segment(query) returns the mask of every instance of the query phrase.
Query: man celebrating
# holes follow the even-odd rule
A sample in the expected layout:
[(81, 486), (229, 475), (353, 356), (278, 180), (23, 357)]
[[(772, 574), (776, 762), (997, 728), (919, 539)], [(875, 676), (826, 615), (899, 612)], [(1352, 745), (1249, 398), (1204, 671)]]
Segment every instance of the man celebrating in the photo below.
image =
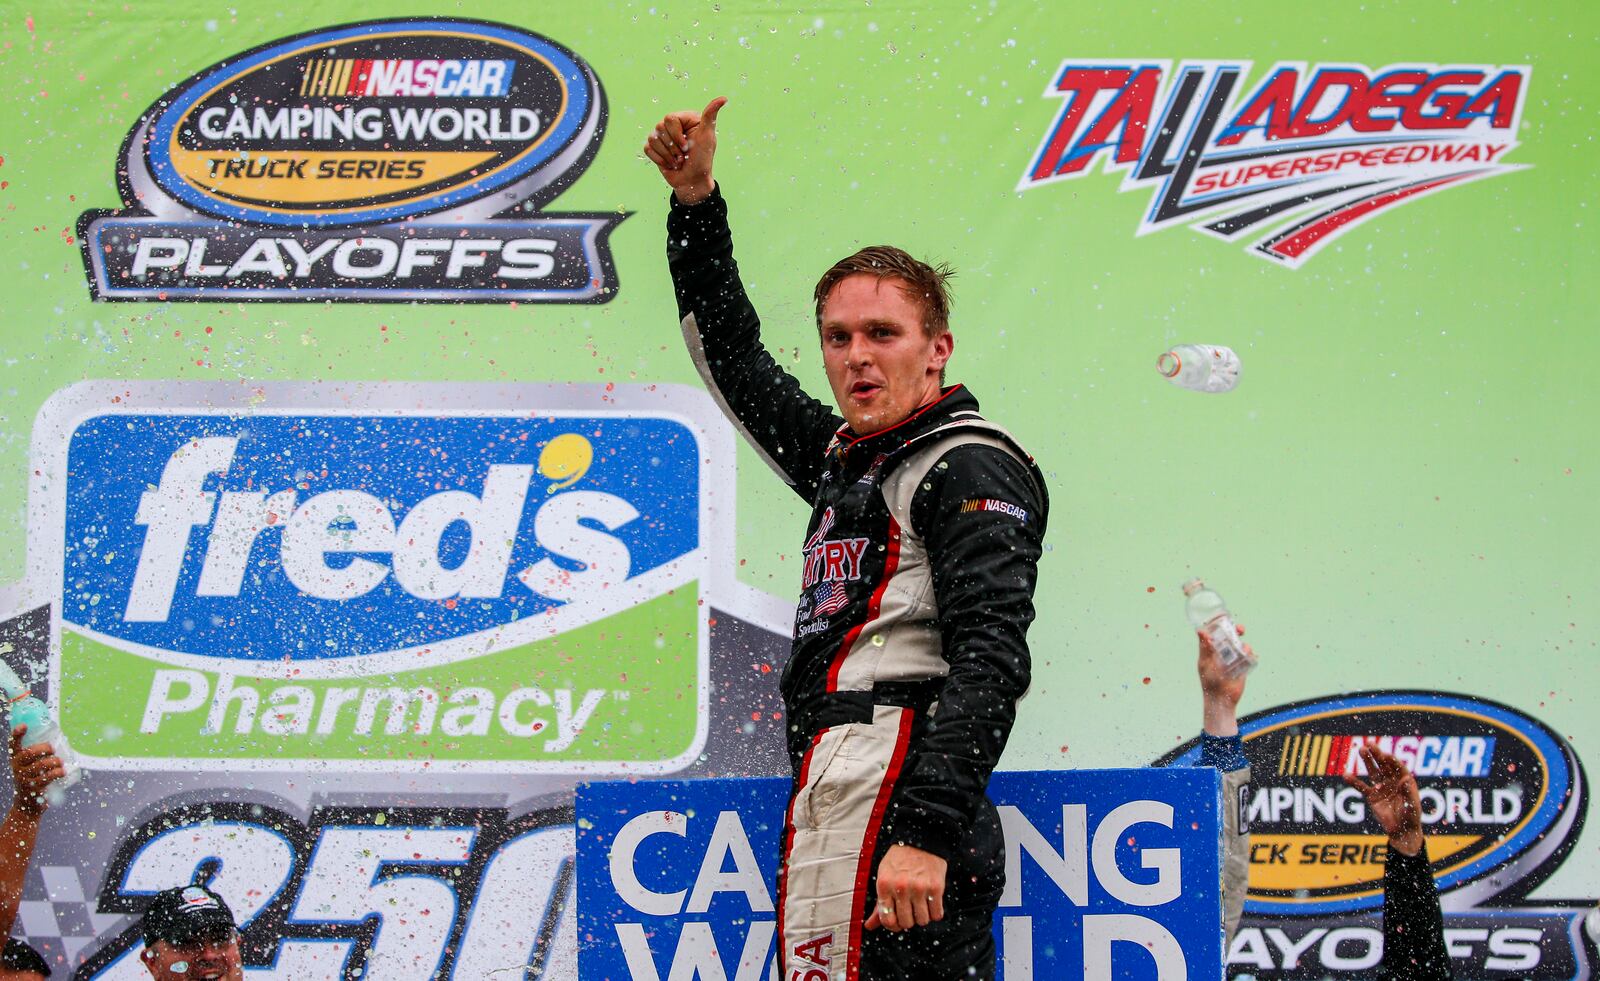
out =
[(813, 508), (803, 550), (802, 586), (791, 655), (782, 676), (794, 776), (778, 883), (778, 950), (785, 980), (987, 978), (994, 974), (992, 919), (1005, 878), (999, 818), (984, 792), (1030, 681), (1026, 637), (1048, 504), (1041, 474), (1008, 434), (979, 417), (977, 400), (961, 386), (941, 386), (954, 343), (948, 326), (948, 272), (887, 246), (867, 248), (833, 265), (813, 292), (824, 368), (842, 419), (802, 390), (761, 345), (758, 320), (738, 276), (724, 201), (712, 175), (720, 97), (700, 112), (666, 115), (644, 147), (673, 191), (668, 224), (668, 255), (687, 344), (709, 388), (763, 457)]

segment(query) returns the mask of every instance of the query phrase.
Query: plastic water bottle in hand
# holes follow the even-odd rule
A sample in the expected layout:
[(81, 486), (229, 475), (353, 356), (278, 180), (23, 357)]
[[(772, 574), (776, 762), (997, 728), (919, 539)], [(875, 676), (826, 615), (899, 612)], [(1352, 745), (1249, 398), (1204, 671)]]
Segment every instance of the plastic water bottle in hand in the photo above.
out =
[(1186, 344), (1175, 346), (1157, 359), (1158, 371), (1172, 383), (1192, 390), (1213, 393), (1230, 391), (1239, 383), (1242, 364), (1237, 354), (1228, 347)]
[(1235, 624), (1220, 595), (1206, 586), (1203, 580), (1196, 578), (1183, 584), (1182, 591), (1187, 598), (1186, 609), (1187, 617), (1196, 630), (1206, 635), (1224, 667), (1231, 675), (1245, 674), (1257, 665), (1257, 659), (1245, 650)]
[(0, 687), (8, 703), (8, 726), (27, 725), (21, 744), (23, 748), (47, 742), (64, 766), (64, 775), (51, 782), (46, 792), (46, 798), (52, 804), (59, 804), (64, 790), (81, 780), (82, 773), (74, 753), (48, 706), (40, 699), (32, 695), (28, 688), (9, 665), (0, 661)]

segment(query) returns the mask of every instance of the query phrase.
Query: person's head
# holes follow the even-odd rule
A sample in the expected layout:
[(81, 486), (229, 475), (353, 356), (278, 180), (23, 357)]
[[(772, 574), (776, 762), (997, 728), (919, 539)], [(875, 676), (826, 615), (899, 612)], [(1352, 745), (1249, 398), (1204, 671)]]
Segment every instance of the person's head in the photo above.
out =
[(13, 938), (8, 938), (0, 952), (0, 981), (40, 981), (50, 976), (51, 971), (43, 956), (26, 942)]
[(863, 249), (833, 265), (819, 281), (813, 293), (825, 370), (841, 414), (856, 434), (864, 435), (899, 424), (940, 393), (944, 370), (954, 346), (949, 327), (950, 296), (947, 283), (953, 273), (947, 266), (931, 266), (890, 245)]
[(220, 896), (205, 887), (193, 885), (163, 890), (145, 912), (141, 927), (145, 944), (142, 960), (155, 981), (239, 981), (243, 978), (236, 926), (231, 910)]

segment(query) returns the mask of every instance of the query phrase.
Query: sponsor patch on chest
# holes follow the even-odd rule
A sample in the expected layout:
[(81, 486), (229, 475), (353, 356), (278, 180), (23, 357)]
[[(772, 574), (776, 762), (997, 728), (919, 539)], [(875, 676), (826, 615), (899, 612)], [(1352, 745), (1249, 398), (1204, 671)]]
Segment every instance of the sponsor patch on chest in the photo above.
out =
[(835, 513), (833, 507), (828, 507), (816, 527), (803, 546), (804, 565), (801, 589), (808, 589), (820, 582), (831, 583), (857, 580), (861, 578), (861, 559), (871, 541), (867, 538), (829, 539), (825, 536), (834, 529)]

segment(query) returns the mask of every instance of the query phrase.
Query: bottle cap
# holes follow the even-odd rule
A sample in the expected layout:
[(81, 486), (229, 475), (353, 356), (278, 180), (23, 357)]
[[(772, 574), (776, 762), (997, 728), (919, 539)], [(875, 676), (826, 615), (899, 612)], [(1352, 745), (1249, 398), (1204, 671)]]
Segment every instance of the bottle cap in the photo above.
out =
[(1185, 582), (1181, 587), (1183, 594), (1187, 597), (1193, 596), (1197, 592), (1205, 588), (1205, 584), (1203, 580), (1199, 578), (1194, 578)]
[(1166, 377), (1170, 378), (1174, 377), (1181, 371), (1182, 365), (1181, 359), (1174, 351), (1167, 351), (1159, 356), (1157, 362), (1158, 371)]

